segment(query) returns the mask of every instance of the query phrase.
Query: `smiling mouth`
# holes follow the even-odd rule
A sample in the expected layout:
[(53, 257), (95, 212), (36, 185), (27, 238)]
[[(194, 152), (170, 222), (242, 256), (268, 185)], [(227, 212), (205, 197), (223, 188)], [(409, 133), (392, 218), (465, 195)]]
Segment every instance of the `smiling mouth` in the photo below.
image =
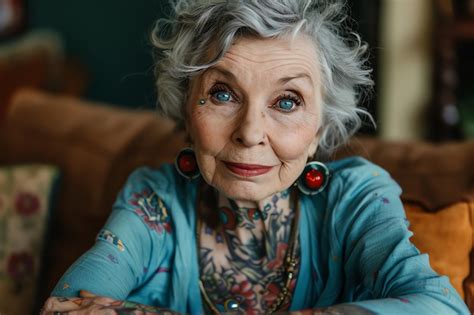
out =
[(224, 162), (224, 163), (229, 170), (235, 174), (245, 177), (250, 177), (262, 175), (270, 171), (273, 167), (274, 166), (268, 166), (253, 164), (236, 163), (230, 162)]

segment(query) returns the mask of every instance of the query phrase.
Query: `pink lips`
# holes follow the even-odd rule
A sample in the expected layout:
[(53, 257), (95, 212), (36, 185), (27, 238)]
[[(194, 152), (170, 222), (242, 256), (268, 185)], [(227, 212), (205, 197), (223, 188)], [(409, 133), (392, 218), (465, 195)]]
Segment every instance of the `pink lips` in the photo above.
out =
[(251, 177), (261, 175), (266, 173), (270, 171), (273, 167), (274, 166), (267, 166), (252, 164), (235, 163), (229, 162), (224, 162), (228, 169), (232, 171), (234, 173), (241, 176), (246, 177)]

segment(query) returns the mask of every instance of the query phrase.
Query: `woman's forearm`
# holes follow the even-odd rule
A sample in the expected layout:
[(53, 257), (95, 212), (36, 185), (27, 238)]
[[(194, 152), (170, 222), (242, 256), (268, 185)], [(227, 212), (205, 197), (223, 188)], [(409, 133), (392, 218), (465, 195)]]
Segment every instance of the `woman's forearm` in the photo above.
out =
[(120, 315), (154, 315), (158, 314), (163, 315), (174, 315), (178, 313), (166, 308), (151, 306), (128, 301), (113, 300), (113, 299), (105, 297), (92, 296), (90, 297), (52, 297), (47, 300), (41, 313), (42, 315), (51, 314), (66, 314), (70, 312), (74, 312), (74, 314), (89, 314), (93, 312), (95, 314), (105, 314), (109, 315), (113, 314)]

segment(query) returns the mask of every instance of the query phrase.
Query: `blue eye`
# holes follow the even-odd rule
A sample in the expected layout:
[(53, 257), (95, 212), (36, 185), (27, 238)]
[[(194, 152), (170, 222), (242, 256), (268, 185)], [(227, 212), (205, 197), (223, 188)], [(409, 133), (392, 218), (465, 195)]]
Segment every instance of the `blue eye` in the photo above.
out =
[(230, 93), (225, 91), (220, 91), (213, 93), (213, 96), (217, 101), (222, 102), (226, 102), (230, 101), (232, 97)]
[(278, 101), (278, 108), (283, 111), (292, 111), (296, 105), (294, 100), (288, 99), (285, 98)]
[(277, 110), (284, 113), (290, 113), (296, 111), (298, 106), (299, 106), (303, 105), (302, 100), (300, 97), (292, 93), (286, 93), (281, 95), (280, 95), (278, 99), (274, 104), (272, 107)]

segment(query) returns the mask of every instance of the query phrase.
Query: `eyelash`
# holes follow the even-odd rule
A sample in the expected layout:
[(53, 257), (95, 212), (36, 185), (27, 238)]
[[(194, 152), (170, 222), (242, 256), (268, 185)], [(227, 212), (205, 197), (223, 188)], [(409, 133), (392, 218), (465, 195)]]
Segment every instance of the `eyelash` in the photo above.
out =
[[(282, 94), (277, 98), (276, 103), (277, 103), (283, 99), (287, 99), (292, 101), (295, 103), (295, 107), (301, 106), (302, 105), (302, 101), (300, 97), (293, 94)], [(290, 111), (283, 111), (285, 112), (289, 112), (294, 111), (292, 110)], [(276, 107), (276, 105), (273, 105), (273, 107)], [(278, 111), (278, 108), (277, 109)]]
[(238, 101), (238, 99), (236, 95), (225, 85), (221, 84), (216, 84), (210, 89), (208, 93), (210, 97), (216, 101), (216, 102), (221, 103), (221, 101), (217, 100), (214, 96), (215, 93), (220, 92), (225, 92), (229, 93), (234, 101)]
[[(302, 100), (299, 96), (295, 96), (294, 94), (285, 93), (278, 96), (278, 97), (275, 102), (276, 103), (270, 107), (273, 108), (281, 112), (288, 113), (295, 111), (297, 107), (302, 105)], [(216, 102), (221, 103), (221, 101), (217, 100), (214, 96), (215, 93), (220, 92), (226, 92), (230, 94), (233, 100), (233, 101), (238, 102), (238, 98), (237, 97), (226, 85), (222, 84), (216, 84), (210, 89), (208, 93), (210, 97), (216, 101)], [(289, 111), (280, 109), (277, 106), (278, 102), (282, 100), (283, 99), (287, 99), (293, 101), (295, 104), (295, 108)], [(295, 94), (296, 92), (291, 91)]]

